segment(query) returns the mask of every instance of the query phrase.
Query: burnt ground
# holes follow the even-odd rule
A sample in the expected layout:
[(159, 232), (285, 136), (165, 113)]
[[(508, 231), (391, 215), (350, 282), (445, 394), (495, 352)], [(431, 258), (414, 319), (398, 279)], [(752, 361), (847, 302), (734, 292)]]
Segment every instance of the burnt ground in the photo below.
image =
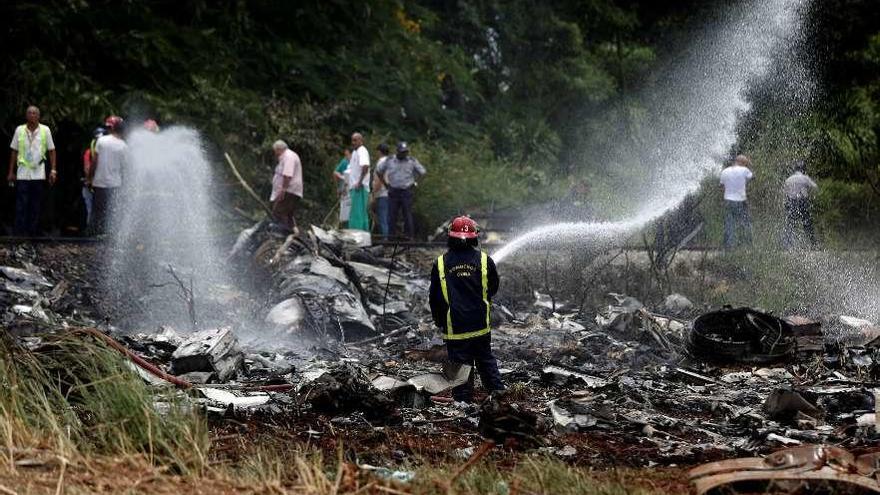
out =
[[(653, 488), (672, 493), (688, 491), (683, 469), (713, 460), (765, 454), (780, 449), (788, 442), (833, 443), (860, 454), (880, 450), (873, 428), (859, 425), (856, 418), (874, 408), (867, 386), (874, 365), (853, 368), (845, 359), (828, 360), (820, 353), (800, 353), (795, 360), (771, 365), (719, 365), (697, 361), (681, 352), (681, 329), (662, 330), (672, 343), (668, 348), (658, 346), (652, 335), (632, 324), (616, 329), (602, 327), (578, 314), (559, 314), (523, 305), (494, 331), (494, 344), (509, 390), (503, 401), (517, 408), (507, 416), (535, 420), (523, 433), (499, 415), (481, 419), (480, 407), (449, 404), (448, 392), (431, 398), (424, 408), (397, 407), (393, 417), (366, 419), (369, 412), (355, 409), (319, 415), (293, 394), (276, 394), (270, 408), (233, 410), (208, 415), (214, 440), (211, 455), (215, 463), (237, 463), (254, 454), (254, 445), (279, 445), (318, 449), (331, 459), (342, 449), (347, 461), (378, 466), (420, 466), (462, 462), (482, 444), (481, 425), (495, 421), (508, 433), (486, 458), (501, 468), (511, 468), (535, 455), (549, 455), (573, 466), (612, 471), (624, 469), (627, 477), (638, 478), (643, 472)], [(0, 265), (24, 267), (33, 262), (55, 286), (64, 280), (66, 288), (51, 309), (74, 322), (105, 324), (129, 309), (107, 306), (99, 285), (102, 244), (46, 244), (0, 246)], [(298, 357), (305, 367), (332, 367), (339, 358), (347, 358), (378, 374), (404, 377), (439, 367), (432, 358), (444, 354), (423, 324), (417, 330), (383, 342), (323, 349), (311, 348), (317, 357), (307, 358), (307, 345)], [(824, 409), (819, 421), (771, 419), (762, 407), (767, 395), (778, 389), (796, 389)], [(564, 427), (553, 417), (552, 400), (577, 421)], [(413, 264), (424, 271), (431, 254), (414, 255)], [(550, 364), (585, 376), (563, 376), (546, 368)], [(297, 369), (292, 380), (301, 392), (306, 385)]]

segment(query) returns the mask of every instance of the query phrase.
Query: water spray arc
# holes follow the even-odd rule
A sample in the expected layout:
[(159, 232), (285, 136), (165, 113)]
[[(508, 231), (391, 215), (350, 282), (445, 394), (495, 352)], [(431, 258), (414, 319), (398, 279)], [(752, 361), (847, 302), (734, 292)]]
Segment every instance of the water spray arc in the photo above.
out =
[[(665, 74), (664, 82), (649, 95), (651, 115), (663, 117), (649, 139), (635, 153), (640, 163), (650, 170), (654, 179), (638, 198), (631, 198), (637, 206), (632, 215), (619, 221), (558, 223), (540, 227), (517, 237), (492, 255), (496, 262), (500, 262), (517, 251), (528, 246), (569, 244), (576, 242), (606, 242), (635, 231), (679, 205), (688, 195), (697, 191), (703, 180), (720, 170), (716, 157), (725, 155), (737, 139), (735, 128), (738, 118), (751, 109), (745, 93), (749, 86), (767, 76), (771, 69), (773, 55), (795, 39), (800, 29), (800, 15), (808, 0), (758, 0), (729, 11), (725, 25), (710, 29), (694, 39), (691, 50)], [(618, 155), (633, 154), (632, 150), (619, 149)], [(807, 84), (801, 91), (811, 91)]]
[[(202, 302), (214, 291), (228, 285), (230, 280), (217, 239), (215, 177), (198, 132), (187, 127), (172, 127), (157, 133), (138, 129), (126, 136), (129, 149), (129, 160), (123, 175), (123, 184), (119, 192), (119, 201), (112, 215), (109, 266), (105, 286), (110, 297), (119, 297), (124, 307), (131, 307), (134, 300), (141, 313), (138, 317), (145, 325), (175, 322), (178, 329), (196, 325), (195, 300)], [(217, 312), (200, 308), (199, 322)], [(189, 292), (187, 306), (181, 302), (180, 287)]]

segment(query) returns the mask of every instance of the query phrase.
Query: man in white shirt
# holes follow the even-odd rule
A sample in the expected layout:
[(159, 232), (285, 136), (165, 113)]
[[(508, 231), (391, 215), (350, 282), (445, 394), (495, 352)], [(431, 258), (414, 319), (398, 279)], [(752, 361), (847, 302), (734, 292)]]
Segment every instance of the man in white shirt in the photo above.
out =
[(818, 188), (817, 184), (806, 174), (806, 164), (804, 160), (796, 160), (793, 165), (793, 174), (786, 179), (783, 188), (786, 218), (783, 235), (783, 245), (787, 250), (793, 246), (794, 228), (797, 223), (801, 223), (811, 247), (816, 247), (817, 243), (811, 213), (811, 197)]
[(93, 234), (103, 234), (107, 227), (117, 200), (117, 192), (122, 185), (124, 172), (128, 163), (128, 148), (122, 136), (124, 122), (121, 117), (110, 115), (105, 121), (105, 127), (108, 133), (97, 140), (94, 162), (89, 172), (89, 177), (87, 183), (94, 189), (94, 208), (92, 225), (90, 229)]
[(369, 232), (368, 202), (370, 189), (369, 177), (370, 158), (368, 150), (364, 145), (363, 136), (359, 133), (353, 133), (351, 141), (353, 149), (348, 168), (349, 194), (351, 198), (351, 204), (349, 216), (348, 228), (361, 230)]
[(50, 129), (39, 122), (40, 118), (40, 110), (35, 106), (29, 106), (26, 111), (26, 123), (16, 128), (10, 145), (10, 155), (7, 182), (16, 187), (16, 199), (14, 231), (16, 235), (33, 236), (38, 235), (40, 214), (46, 180), (46, 160), (48, 156), (50, 167), (49, 184), (53, 186), (57, 179), (57, 167), (55, 147)]
[(303, 195), (303, 189), (302, 166), (300, 158), (294, 151), (290, 149), (285, 141), (277, 140), (273, 145), (273, 150), (278, 160), (273, 179), (273, 186), (270, 201), (274, 218), (278, 222), (294, 233), (298, 233), (295, 217), (297, 206)]
[(724, 169), (720, 175), (720, 181), (724, 190), (725, 213), (724, 234), (724, 247), (728, 249), (741, 244), (751, 245), (752, 233), (751, 220), (747, 202), (746, 188), (749, 181), (754, 177), (750, 169), (751, 161), (744, 155), (738, 155), (732, 164)]

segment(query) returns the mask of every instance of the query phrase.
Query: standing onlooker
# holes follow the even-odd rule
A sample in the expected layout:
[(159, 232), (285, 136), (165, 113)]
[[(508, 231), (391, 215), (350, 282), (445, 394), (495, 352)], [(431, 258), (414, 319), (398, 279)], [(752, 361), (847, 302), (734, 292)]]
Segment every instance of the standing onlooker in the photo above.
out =
[(413, 192), (417, 179), (424, 175), (426, 171), (423, 165), (409, 155), (409, 149), (406, 142), (399, 142), (396, 155), (387, 159), (376, 172), (389, 188), (389, 205), (390, 211), (389, 220), (391, 235), (395, 236), (397, 232), (397, 222), (398, 214), (402, 209), (404, 224), (404, 231), (407, 238), (412, 239), (415, 234), (415, 229), (413, 217)]
[(153, 118), (149, 118), (144, 121), (142, 125), (145, 130), (156, 133), (160, 132), (160, 128), (156, 120), (152, 119)]
[(50, 129), (39, 122), (40, 118), (40, 110), (35, 106), (29, 106), (26, 111), (26, 123), (16, 128), (10, 145), (10, 156), (7, 180), (9, 184), (16, 186), (16, 198), (14, 234), (34, 236), (38, 234), (40, 215), (46, 179), (45, 163), (48, 156), (51, 169), (49, 175), (49, 186), (54, 185), (57, 179), (57, 165), (55, 147)]
[(273, 144), (273, 149), (278, 161), (273, 178), (273, 186), (270, 198), (274, 219), (291, 231), (298, 233), (296, 222), (294, 214), (297, 208), (298, 201), (303, 197), (302, 165), (299, 156), (289, 148), (286, 142), (279, 140)]
[(720, 181), (724, 189), (725, 214), (724, 233), (724, 247), (728, 249), (741, 244), (751, 245), (752, 233), (751, 220), (747, 202), (746, 187), (748, 182), (753, 178), (753, 174), (749, 167), (751, 163), (748, 157), (744, 155), (737, 155), (733, 163), (720, 173)]
[(93, 132), (93, 138), (83, 155), (83, 176), (82, 180), (83, 184), (81, 193), (85, 207), (86, 219), (85, 226), (91, 225), (93, 212), (93, 193), (87, 182), (90, 175), (90, 171), (95, 160), (96, 154), (96, 148), (97, 140), (102, 136), (106, 134), (106, 129), (100, 125)]
[(348, 179), (349, 193), (351, 200), (351, 209), (347, 228), (361, 230), (369, 232), (369, 218), (367, 209), (370, 186), (369, 177), (370, 157), (367, 149), (364, 145), (363, 136), (359, 133), (353, 133), (351, 140), (353, 149), (348, 168)]
[(350, 148), (344, 147), (344, 156), (337, 165), (334, 171), (333, 175), (336, 182), (337, 190), (337, 194), (339, 201), (339, 216), (340, 228), (347, 228), (347, 224), (349, 220), (351, 205), (351, 199), (348, 190), (348, 182), (347, 175), (349, 163), (352, 155)]
[(376, 163), (376, 169), (377, 171), (373, 180), (372, 189), (372, 193), (375, 200), (376, 210), (376, 214), (380, 231), (383, 238), (389, 237), (389, 207), (388, 190), (378, 170), (387, 159), (389, 152), (388, 144), (382, 143), (377, 146), (379, 157)]
[(783, 246), (789, 250), (793, 244), (794, 227), (796, 223), (802, 223), (806, 235), (811, 247), (817, 246), (811, 212), (811, 196), (818, 188), (817, 184), (806, 174), (806, 163), (802, 160), (796, 160), (793, 167), (793, 174), (786, 179), (783, 188), (786, 216), (783, 237)]
[(128, 146), (122, 138), (124, 121), (120, 116), (110, 115), (105, 121), (104, 126), (109, 133), (97, 139), (95, 152), (87, 183), (94, 189), (94, 207), (91, 231), (95, 234), (103, 234), (106, 230), (117, 200), (117, 192), (122, 185), (124, 171), (127, 167), (128, 159)]

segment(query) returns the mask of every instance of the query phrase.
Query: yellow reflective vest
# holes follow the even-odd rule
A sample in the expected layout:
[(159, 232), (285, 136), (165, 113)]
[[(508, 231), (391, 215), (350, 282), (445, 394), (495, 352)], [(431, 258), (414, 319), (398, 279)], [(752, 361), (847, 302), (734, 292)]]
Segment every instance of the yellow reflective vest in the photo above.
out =
[(33, 161), (28, 159), (28, 154), (29, 148), (26, 141), (27, 131), (27, 127), (23, 123), (16, 131), (18, 134), (18, 148), (17, 152), (18, 156), (17, 165), (32, 170), (36, 168), (36, 166), (45, 161), (48, 148), (47, 138), (48, 132), (48, 127), (42, 124), (38, 124), (41, 144), (39, 160)]
[[(489, 262), (487, 253), (480, 251), (478, 272), (473, 270), (473, 266), (465, 263), (447, 268), (445, 254), (437, 258), (437, 266), (442, 297), (447, 305), (445, 327), (442, 337), (447, 340), (459, 340), (477, 337), (488, 334), (490, 330), (489, 271)], [(457, 279), (452, 283), (447, 279), (451, 276)], [(474, 292), (475, 284), (479, 284), (479, 289)]]

